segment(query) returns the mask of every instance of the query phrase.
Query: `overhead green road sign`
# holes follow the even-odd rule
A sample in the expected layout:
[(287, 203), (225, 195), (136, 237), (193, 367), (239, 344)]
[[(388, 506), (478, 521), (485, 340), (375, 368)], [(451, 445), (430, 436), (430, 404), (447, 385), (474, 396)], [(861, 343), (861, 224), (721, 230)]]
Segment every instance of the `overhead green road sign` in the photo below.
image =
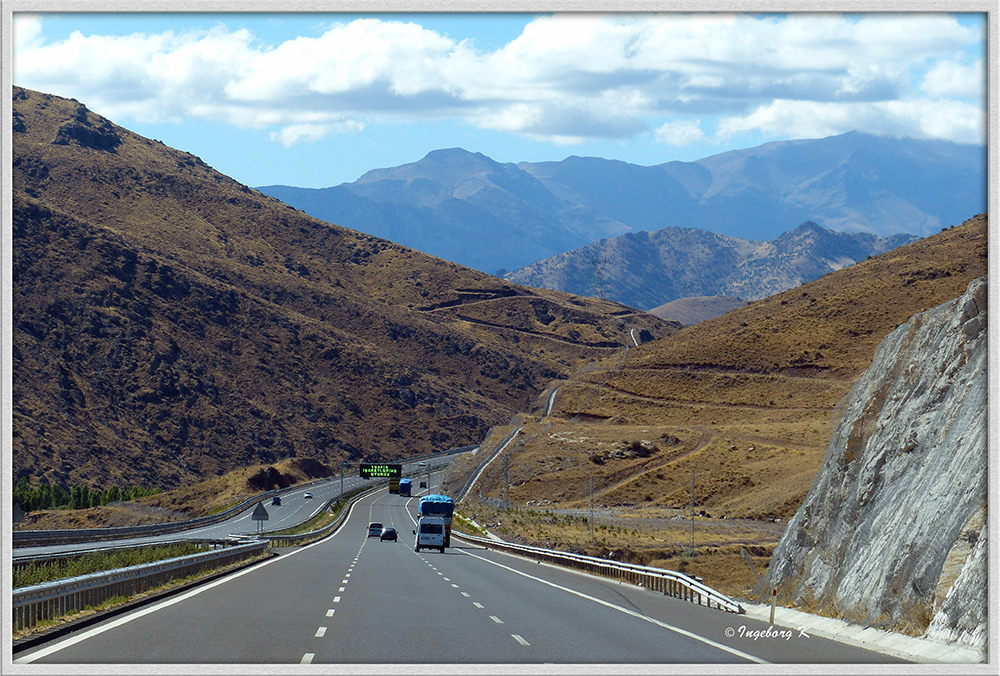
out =
[(402, 471), (402, 464), (388, 464), (362, 463), (360, 466), (360, 476), (363, 478), (400, 478)]

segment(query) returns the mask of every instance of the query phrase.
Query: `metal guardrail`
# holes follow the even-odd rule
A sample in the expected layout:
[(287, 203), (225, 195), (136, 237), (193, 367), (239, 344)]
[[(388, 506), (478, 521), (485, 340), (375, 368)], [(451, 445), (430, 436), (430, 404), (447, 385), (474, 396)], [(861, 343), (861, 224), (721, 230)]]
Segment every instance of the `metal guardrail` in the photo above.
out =
[(676, 598), (738, 614), (745, 614), (745, 609), (730, 598), (687, 575), (674, 571), (608, 560), (590, 556), (545, 549), (463, 534), (455, 532), (455, 536), (481, 545), (488, 548), (503, 550), (561, 566), (568, 567), (641, 586)]
[(455, 499), (456, 503), (462, 500), (487, 467), (514, 439), (521, 432), (522, 426), (517, 426), (508, 436), (504, 438), (490, 454), (490, 455), (482, 460), (463, 485)]
[[(299, 490), (324, 483), (331, 483), (337, 481), (337, 477), (325, 477), (283, 489), (267, 491), (245, 500), (240, 504), (218, 513), (186, 520), (159, 524), (148, 524), (139, 526), (80, 529), (12, 531), (12, 544), (15, 549), (19, 548), (76, 543), (170, 534), (222, 522), (258, 502), (287, 492)], [(458, 454), (476, 448), (476, 446), (466, 446), (404, 460), (405, 464), (438, 459)]]
[(261, 540), (268, 542), (272, 546), (292, 546), (305, 544), (328, 536), (337, 530), (346, 519), (354, 503), (371, 493), (381, 489), (388, 484), (388, 480), (376, 480), (374, 485), (361, 487), (337, 499), (349, 498), (347, 502), (335, 520), (322, 528), (304, 533), (289, 535), (273, 535), (265, 532), (258, 536)]
[(224, 540), (179, 538), (169, 540), (159, 541), (149, 544), (124, 543), (99, 546), (87, 549), (36, 555), (18, 556), (12, 557), (12, 570), (15, 574), (20, 570), (33, 565), (37, 566), (53, 564), (61, 564), (90, 555), (110, 554), (116, 551), (140, 549), (151, 547), (157, 548), (186, 543), (206, 544), (211, 547), (220, 546), (229, 546), (233, 542)]
[[(377, 480), (373, 485), (367, 485), (347, 494), (348, 502), (335, 521), (321, 529), (294, 535), (248, 535), (242, 543), (209, 552), (61, 580), (12, 590), (13, 626), (15, 630), (33, 626), (42, 620), (50, 619), (100, 603), (115, 596), (126, 597), (140, 593), (177, 577), (183, 577), (209, 568), (229, 564), (261, 553), (273, 546), (290, 546), (304, 544), (330, 535), (346, 520), (351, 505), (372, 492), (382, 489), (389, 482)], [(42, 558), (57, 560), (67, 555), (57, 554), (50, 557), (21, 557), (24, 563), (37, 562)], [(123, 546), (112, 546), (89, 551), (109, 551)]]
[(176, 558), (50, 582), (12, 590), (13, 629), (17, 630), (34, 626), (40, 621), (50, 619), (102, 603), (110, 598), (132, 596), (179, 577), (185, 577), (208, 569), (240, 561), (264, 553), (269, 543), (259, 542), (223, 548), (204, 553)]
[[(14, 548), (20, 548), (84, 542), (95, 542), (133, 537), (152, 536), (176, 533), (195, 528), (222, 522), (257, 502), (279, 493), (279, 491), (272, 490), (244, 501), (238, 505), (216, 514), (180, 521), (158, 524), (150, 524), (127, 527), (116, 527), (62, 530), (32, 530), (12, 532), (12, 543)], [(301, 489), (303, 485), (295, 486)]]
[[(276, 535), (265, 532), (256, 537), (267, 540), (274, 546), (291, 546), (300, 545), (326, 537), (336, 531), (347, 517), (354, 502), (384, 487), (390, 482), (386, 479), (372, 480), (372, 485), (364, 486), (337, 498), (341, 499), (348, 498), (347, 502), (335, 521), (319, 529), (309, 532), (291, 535)], [(432, 471), (437, 470), (446, 465), (432, 467)]]

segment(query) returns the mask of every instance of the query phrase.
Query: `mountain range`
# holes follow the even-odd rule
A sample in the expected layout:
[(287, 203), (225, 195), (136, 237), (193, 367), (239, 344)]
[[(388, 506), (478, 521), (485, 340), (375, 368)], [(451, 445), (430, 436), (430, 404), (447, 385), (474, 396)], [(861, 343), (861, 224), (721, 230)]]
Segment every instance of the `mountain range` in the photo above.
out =
[(697, 229), (670, 227), (650, 233), (632, 233), (600, 241), (542, 261), (505, 275), (506, 279), (520, 284), (612, 299), (627, 305), (648, 310), (686, 297), (717, 296), (755, 300), (780, 292), (918, 239), (914, 235), (902, 234), (884, 238), (867, 233), (840, 233), (821, 227), (810, 221), (770, 241), (760, 242), (731, 237)]
[(490, 273), (509, 272), (605, 238), (656, 231), (669, 227), (702, 229), (719, 235), (757, 241), (771, 240), (809, 220), (837, 232), (864, 232), (883, 237), (904, 233), (924, 237), (987, 209), (986, 150), (984, 146), (881, 137), (854, 132), (826, 138), (769, 143), (755, 148), (725, 152), (693, 162), (669, 162), (649, 167), (612, 160), (574, 156), (558, 162), (504, 163), (458, 148), (433, 151), (415, 163), (370, 171), (354, 182), (317, 190), (272, 184), (258, 189), (317, 217)]
[(476, 443), (493, 427), (530, 405), (550, 382), (629, 344), (670, 334), (678, 326), (616, 303), (530, 289), (365, 234), (322, 222), (213, 170), (199, 158), (138, 135), (94, 113), (79, 101), (14, 87), (12, 99), (12, 463), (14, 476), (64, 485), (178, 487), (239, 468), (291, 458), (311, 458), (329, 467), (362, 460), (388, 461)]

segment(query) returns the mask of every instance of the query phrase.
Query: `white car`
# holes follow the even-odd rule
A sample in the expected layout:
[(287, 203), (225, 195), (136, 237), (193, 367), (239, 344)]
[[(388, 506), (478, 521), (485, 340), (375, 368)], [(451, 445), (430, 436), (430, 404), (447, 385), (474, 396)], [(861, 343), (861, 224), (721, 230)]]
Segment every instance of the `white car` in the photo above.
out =
[(306, 492), (304, 495), (304, 499), (312, 499), (313, 497), (313, 496), (311, 492)]

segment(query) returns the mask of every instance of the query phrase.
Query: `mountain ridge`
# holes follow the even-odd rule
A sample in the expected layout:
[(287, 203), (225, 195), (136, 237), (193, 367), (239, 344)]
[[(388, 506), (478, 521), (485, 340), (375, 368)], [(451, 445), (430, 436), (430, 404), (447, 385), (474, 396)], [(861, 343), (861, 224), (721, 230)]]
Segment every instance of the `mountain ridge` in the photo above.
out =
[(693, 162), (672, 161), (648, 167), (594, 157), (571, 156), (561, 161), (500, 163), (484, 155), (459, 148), (431, 151), (424, 158), (398, 167), (370, 170), (360, 180), (318, 190), (276, 185), (258, 189), (316, 216), (490, 273), (514, 270), (605, 238), (671, 227), (691, 227), (743, 239), (768, 240), (810, 219), (828, 229), (845, 232), (868, 232), (883, 237), (904, 233), (922, 237), (986, 210), (986, 152), (983, 146), (889, 138), (852, 132), (827, 138), (771, 142), (755, 148), (727, 151)]
[(614, 299), (627, 305), (647, 310), (687, 297), (718, 296), (756, 300), (783, 291), (914, 240), (914, 236), (902, 235), (882, 238), (866, 233), (838, 233), (808, 221), (772, 240), (761, 242), (741, 239), (697, 229), (672, 227), (648, 233), (632, 233), (594, 243), (506, 274), (505, 278), (520, 284)]
[(142, 137), (91, 112), (80, 102), (15, 87), (13, 91), (13, 438), (13, 474), (51, 482), (176, 487), (236, 468), (294, 457), (311, 457), (325, 464), (401, 458), (478, 442), (487, 431), (530, 403), (550, 381), (628, 343), (630, 326), (652, 339), (677, 329), (674, 325), (614, 303), (525, 288), (389, 242), (316, 219), (217, 172), (195, 156)]

